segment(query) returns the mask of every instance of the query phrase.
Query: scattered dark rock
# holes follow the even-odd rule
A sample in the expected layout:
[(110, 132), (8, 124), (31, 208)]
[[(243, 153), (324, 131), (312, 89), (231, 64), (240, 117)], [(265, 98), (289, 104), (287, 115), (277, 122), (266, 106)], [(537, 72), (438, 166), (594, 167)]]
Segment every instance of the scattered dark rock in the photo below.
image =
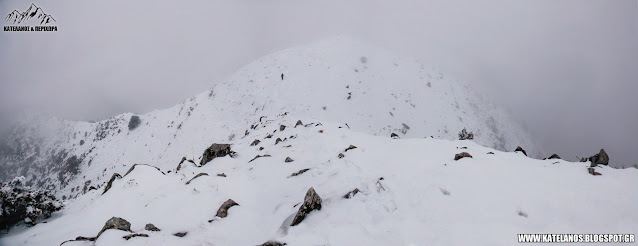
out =
[(145, 225), (145, 230), (150, 231), (162, 231), (153, 224), (149, 223)]
[(289, 157), (286, 157), (285, 161), (286, 163), (295, 161)]
[(200, 173), (196, 175), (188, 181), (187, 180), (186, 185), (190, 184), (193, 180), (199, 177), (204, 176), (208, 176), (208, 174), (206, 173)]
[(125, 173), (124, 177), (126, 176), (133, 171), (136, 167), (137, 166), (149, 166), (154, 168), (160, 172), (164, 175), (166, 174), (163, 172), (157, 167), (151, 165), (145, 164), (135, 164)]
[(342, 158), (345, 157), (343, 153), (339, 153), (338, 156), (338, 158)]
[(295, 128), (300, 125), (304, 125), (303, 124), (301, 120), (298, 120), (295, 125)]
[(322, 129), (317, 132), (322, 133), (324, 132), (324, 131)]
[(278, 143), (284, 141), (280, 138), (277, 138), (275, 142), (275, 145), (278, 144)]
[(123, 231), (132, 232), (130, 229), (131, 224), (127, 221), (124, 219), (117, 217), (113, 217), (107, 221), (99, 233), (97, 234), (96, 238), (100, 238), (98, 237), (105, 231), (111, 229), (121, 230)]
[(544, 159), (561, 159), (561, 157), (554, 153), (555, 154), (553, 154), (550, 156)]
[(130, 118), (128, 125), (129, 132), (135, 129), (140, 125), (141, 121), (139, 117), (140, 116), (134, 115)]
[(486, 154), (492, 154), (493, 156), (494, 152), (489, 152)]
[(177, 237), (182, 237), (186, 236), (188, 232), (179, 232), (172, 234)]
[(104, 190), (102, 194), (105, 194), (111, 188), (113, 183), (116, 180), (114, 179), (119, 179), (123, 177), (120, 174), (116, 173), (114, 173), (107, 183)]
[(229, 199), (221, 205), (216, 214), (217, 217), (223, 218), (227, 217), (228, 213), (228, 209), (234, 206), (239, 206), (239, 204), (234, 201), (235, 200)]
[(259, 144), (260, 142), (260, 140), (256, 139), (249, 145), (251, 146), (255, 146)]
[(125, 239), (128, 240), (134, 237), (150, 237), (146, 234), (142, 233), (132, 233), (134, 234), (130, 234), (122, 237)]
[(285, 146), (282, 147), (289, 148), (293, 145), (287, 145)]
[(86, 142), (84, 140), (80, 140), (79, 144), (82, 145)]
[(527, 156), (527, 153), (526, 152), (522, 147), (518, 146), (517, 147), (515, 150), (515, 152), (521, 151), (521, 152)]
[(90, 191), (92, 190), (96, 190), (98, 189), (94, 186), (90, 186), (88, 190)]
[(94, 237), (89, 237), (79, 236), (77, 237), (75, 238), (77, 239), (69, 240), (65, 241), (60, 244), (60, 246), (61, 246), (66, 243), (68, 242), (79, 241), (94, 241), (98, 238)]
[(219, 173), (221, 174), (217, 174), (217, 176), (222, 177), (227, 177), (225, 173)]
[(461, 152), (463, 153), (459, 153), (455, 155), (454, 160), (458, 160), (466, 157), (471, 158), (473, 157), (468, 153), (466, 152)]
[(391, 138), (396, 138), (394, 139), (401, 138), (395, 133), (391, 133)]
[(596, 176), (602, 175), (602, 174), (595, 171), (593, 167), (589, 167), (588, 170), (589, 174)]
[(208, 148), (204, 151), (200, 164), (200, 166), (202, 166), (211, 161), (215, 158), (219, 157), (223, 157), (227, 155), (230, 155), (232, 151), (231, 150), (230, 144), (220, 144), (214, 143)]
[(519, 216), (527, 218), (528, 216), (528, 214), (522, 211), (519, 211), (518, 214)]
[(351, 145), (345, 149), (345, 152), (347, 152), (347, 151), (352, 149), (356, 149), (357, 147), (353, 145)]
[(257, 246), (284, 246), (288, 244), (286, 243), (284, 243), (276, 241), (268, 241), (260, 245)]
[(308, 168), (304, 168), (306, 169), (302, 169), (297, 172), (294, 173), (289, 176), (290, 177), (292, 177), (300, 175), (308, 171), (309, 170), (311, 169)]
[(265, 155), (257, 155), (252, 159), (249, 161), (249, 163), (253, 161), (258, 158), (265, 157), (271, 157), (271, 155), (267, 154)]
[(283, 130), (287, 127), (284, 125), (280, 125), (279, 131), (285, 131)]
[(440, 188), (440, 192), (441, 191), (443, 195), (449, 196), (450, 194), (451, 193), (447, 190), (442, 188)]
[(308, 214), (314, 210), (321, 210), (321, 206), (322, 200), (320, 196), (315, 192), (314, 188), (311, 187), (307, 192), (305, 196), (303, 204), (301, 205), (290, 226), (295, 226), (302, 222)]
[(358, 193), (361, 191), (357, 188), (355, 188), (355, 189), (349, 192), (342, 197), (342, 198), (347, 199), (349, 199), (353, 197)]
[(268, 134), (265, 138), (266, 139), (272, 138), (274, 136), (272, 134)]
[(182, 163), (188, 159), (185, 157), (183, 157), (179, 163), (176, 169), (176, 171), (179, 171), (181, 168)]

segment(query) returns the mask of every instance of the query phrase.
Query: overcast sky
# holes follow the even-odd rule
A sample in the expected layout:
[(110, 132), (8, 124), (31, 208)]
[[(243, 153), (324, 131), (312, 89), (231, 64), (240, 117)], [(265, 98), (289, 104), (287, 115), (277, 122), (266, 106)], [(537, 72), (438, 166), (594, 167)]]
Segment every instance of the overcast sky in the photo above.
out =
[[(613, 162), (626, 166), (638, 163), (638, 6), (637, 0), (591, 1), (574, 0), (492, 1), (370, 1), (218, 1), (114, 0), (104, 1), (36, 0), (33, 2), (55, 18), (59, 31), (48, 33), (0, 32), (0, 125), (15, 113), (27, 108), (38, 108), (69, 119), (103, 119), (124, 112), (142, 113), (171, 106), (207, 89), (252, 60), (281, 49), (340, 34), (352, 35), (388, 48), (405, 57), (415, 57), (429, 64), (437, 64), (452, 77), (470, 81), (489, 92), (497, 102), (510, 109), (549, 153), (555, 152), (566, 159), (593, 154), (605, 147)], [(3, 17), (15, 9), (23, 12), (32, 3), (21, 0), (0, 0), (0, 13)]]

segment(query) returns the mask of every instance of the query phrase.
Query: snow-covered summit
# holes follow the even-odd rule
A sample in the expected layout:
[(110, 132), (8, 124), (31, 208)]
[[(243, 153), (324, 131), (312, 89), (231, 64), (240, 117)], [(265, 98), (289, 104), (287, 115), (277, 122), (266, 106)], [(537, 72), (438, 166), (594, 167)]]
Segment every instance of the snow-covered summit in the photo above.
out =
[(1, 148), (0, 163), (7, 171), (0, 178), (7, 179), (23, 174), (31, 184), (59, 191), (60, 196), (74, 197), (82, 193), (92, 184), (104, 182), (111, 171), (120, 171), (136, 163), (153, 163), (161, 168), (171, 168), (183, 157), (198, 158), (206, 147), (215, 142), (235, 143), (245, 138), (250, 138), (251, 126), (260, 121), (269, 121), (281, 116), (342, 124), (354, 131), (388, 137), (394, 132), (402, 138), (419, 138), (456, 139), (459, 131), (464, 128), (474, 132), (477, 143), (500, 150), (512, 150), (519, 145), (535, 156), (539, 155), (538, 148), (527, 134), (503, 112), (464, 82), (448, 79), (441, 73), (415, 61), (401, 59), (385, 49), (348, 37), (336, 37), (307, 45), (283, 50), (261, 58), (247, 65), (210, 90), (188, 99), (177, 106), (140, 115), (141, 125), (132, 130), (127, 127), (132, 114), (123, 114), (97, 123), (75, 122), (56, 119), (36, 120), (16, 128), (7, 144)]

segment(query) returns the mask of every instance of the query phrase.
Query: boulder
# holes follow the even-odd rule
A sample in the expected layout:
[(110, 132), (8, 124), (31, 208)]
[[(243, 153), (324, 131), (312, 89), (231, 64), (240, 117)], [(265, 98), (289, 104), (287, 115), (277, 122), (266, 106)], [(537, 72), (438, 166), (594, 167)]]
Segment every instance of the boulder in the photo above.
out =
[(286, 163), (295, 161), (289, 157), (286, 157), (285, 161)]
[(468, 157), (468, 158), (472, 158), (472, 157), (469, 153), (465, 152), (461, 152), (463, 153), (459, 153), (455, 155), (454, 159), (455, 161), (460, 159)]
[(284, 131), (286, 127), (285, 125), (280, 125), (279, 131)]
[(232, 207), (238, 205), (236, 206), (240, 205), (234, 201), (235, 200), (229, 199), (221, 205), (216, 214), (217, 217), (223, 218), (227, 217), (228, 213), (228, 209)]
[(202, 166), (211, 161), (215, 158), (219, 157), (223, 157), (227, 155), (231, 154), (231, 149), (230, 144), (220, 144), (214, 143), (208, 148), (204, 151), (200, 164)]
[(145, 225), (145, 230), (150, 231), (162, 231), (153, 224), (149, 223)]
[(278, 144), (278, 143), (284, 141), (280, 138), (277, 138), (275, 142), (275, 145)]
[(346, 156), (342, 153), (339, 153), (338, 156), (338, 158), (342, 158)]
[(604, 165), (608, 165), (609, 163), (609, 157), (605, 150), (603, 149), (601, 149), (598, 154), (592, 156), (588, 159), (591, 161), (593, 167), (594, 166), (600, 164)]
[(301, 120), (298, 120), (295, 125), (295, 128), (300, 125), (304, 125), (303, 124)]
[(113, 217), (107, 221), (96, 237), (97, 238), (105, 231), (111, 229), (121, 230), (123, 231), (132, 232), (130, 229), (131, 224), (127, 221), (124, 219), (117, 217)]
[(307, 192), (305, 196), (303, 204), (301, 205), (290, 226), (295, 226), (302, 222), (309, 213), (315, 210), (321, 210), (321, 206), (322, 200), (320, 196), (315, 192), (314, 188), (311, 187)]
[(356, 149), (357, 147), (353, 145), (350, 145), (349, 147), (345, 149), (345, 152), (347, 152), (347, 151), (352, 149)]

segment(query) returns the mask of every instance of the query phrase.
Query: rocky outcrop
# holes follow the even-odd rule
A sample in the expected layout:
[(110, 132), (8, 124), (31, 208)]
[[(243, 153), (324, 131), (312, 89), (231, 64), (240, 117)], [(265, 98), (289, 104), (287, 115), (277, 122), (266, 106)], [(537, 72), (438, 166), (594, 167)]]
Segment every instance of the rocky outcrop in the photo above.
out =
[(125, 173), (124, 177), (128, 175), (130, 173), (137, 167), (135, 166), (147, 166), (155, 168), (157, 170), (164, 175), (166, 174), (158, 168), (158, 167), (146, 164), (135, 164)]
[(591, 161), (593, 167), (599, 164), (606, 165), (610, 164), (609, 163), (609, 157), (605, 150), (603, 149), (601, 149), (598, 154), (596, 154), (588, 158), (589, 161)]
[(295, 161), (291, 158), (289, 157), (286, 157), (285, 161), (286, 163), (291, 162)]
[(189, 233), (187, 232), (179, 232), (172, 234), (177, 237), (183, 237), (187, 235)]
[(128, 240), (135, 237), (149, 237), (148, 234), (140, 233), (132, 233), (134, 234), (130, 234), (122, 237), (125, 239)]
[(284, 131), (286, 127), (285, 125), (280, 125), (279, 131)]
[(128, 128), (130, 132), (131, 131), (137, 128), (141, 123), (140, 117), (136, 115), (132, 115), (130, 119), (128, 124)]
[(200, 166), (202, 166), (211, 161), (215, 158), (219, 157), (223, 157), (232, 153), (230, 144), (220, 144), (214, 143), (208, 148), (204, 151), (200, 164)]
[(303, 204), (301, 205), (290, 226), (295, 226), (302, 222), (306, 217), (309, 213), (315, 210), (321, 210), (321, 206), (322, 200), (320, 196), (315, 192), (314, 188), (311, 187), (307, 192), (305, 196)]
[(342, 197), (342, 198), (347, 199), (349, 199), (353, 197), (358, 193), (361, 191), (357, 188), (355, 188), (355, 189), (349, 192)]
[(290, 177), (294, 177), (302, 174), (310, 170), (309, 168), (304, 168), (306, 169), (302, 169), (297, 172), (294, 173), (289, 176)]
[(303, 124), (301, 120), (298, 120), (295, 125), (295, 128), (300, 125), (304, 125)]
[(517, 147), (515, 150), (515, 152), (519, 152), (519, 151), (526, 155), (527, 157), (527, 153), (526, 152), (522, 147), (518, 146)]
[(288, 244), (286, 243), (284, 243), (276, 241), (268, 241), (260, 245), (257, 246), (284, 246)]
[(395, 133), (391, 133), (391, 138), (397, 139), (400, 137)]
[(555, 153), (550, 156), (544, 159), (560, 159), (562, 158)]
[(121, 230), (123, 231), (132, 232), (130, 229), (131, 224), (127, 221), (124, 219), (117, 217), (113, 217), (107, 221), (96, 237), (97, 238), (105, 231), (111, 229)]
[(464, 158), (472, 158), (472, 156), (467, 152), (460, 152), (462, 153), (455, 154), (454, 160), (456, 161), (457, 160)]
[(190, 184), (193, 180), (199, 177), (204, 176), (208, 176), (208, 174), (206, 173), (200, 173), (196, 175), (188, 181), (187, 180), (186, 185)]
[(595, 171), (593, 167), (589, 167), (588, 170), (589, 174), (596, 176), (602, 175), (602, 174)]
[(228, 209), (234, 206), (239, 206), (239, 204), (234, 201), (235, 200), (229, 199), (221, 205), (216, 214), (217, 217), (224, 218), (228, 216)]
[(114, 173), (109, 180), (106, 185), (104, 190), (102, 194), (104, 194), (109, 190), (111, 189), (113, 182), (117, 179), (119, 179), (123, 177), (120, 174), (116, 173)]
[(259, 144), (260, 142), (260, 140), (256, 139), (249, 145), (251, 146), (255, 146)]
[(249, 161), (249, 163), (253, 161), (258, 158), (265, 157), (271, 157), (271, 155), (267, 154), (265, 155), (257, 155), (252, 159)]

